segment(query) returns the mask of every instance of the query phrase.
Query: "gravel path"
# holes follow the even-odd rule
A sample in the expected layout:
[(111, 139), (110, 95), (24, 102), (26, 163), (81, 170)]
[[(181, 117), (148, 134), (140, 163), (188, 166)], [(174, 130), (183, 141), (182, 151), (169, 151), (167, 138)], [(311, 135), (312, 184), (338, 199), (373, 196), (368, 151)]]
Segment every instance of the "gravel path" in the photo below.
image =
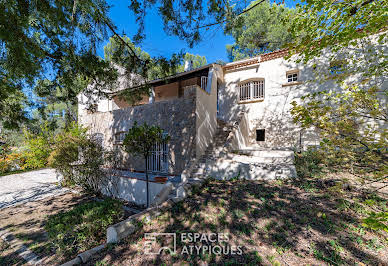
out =
[(39, 170), (16, 174), (0, 177), (0, 209), (8, 207), (13, 205), (36, 200), (41, 199), (45, 197), (59, 195), (69, 191), (68, 189), (58, 186), (58, 178), (54, 169), (42, 169)]

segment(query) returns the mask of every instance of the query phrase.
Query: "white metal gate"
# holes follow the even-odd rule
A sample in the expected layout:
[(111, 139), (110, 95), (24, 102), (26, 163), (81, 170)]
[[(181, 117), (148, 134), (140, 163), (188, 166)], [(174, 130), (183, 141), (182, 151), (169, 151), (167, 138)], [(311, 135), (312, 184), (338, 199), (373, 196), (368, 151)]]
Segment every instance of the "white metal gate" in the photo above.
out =
[(148, 161), (148, 165), (147, 167), (149, 172), (164, 173), (168, 173), (168, 163), (169, 159), (168, 152), (168, 143), (164, 142), (165, 143), (157, 143), (153, 145), (153, 148), (150, 155), (149, 156)]

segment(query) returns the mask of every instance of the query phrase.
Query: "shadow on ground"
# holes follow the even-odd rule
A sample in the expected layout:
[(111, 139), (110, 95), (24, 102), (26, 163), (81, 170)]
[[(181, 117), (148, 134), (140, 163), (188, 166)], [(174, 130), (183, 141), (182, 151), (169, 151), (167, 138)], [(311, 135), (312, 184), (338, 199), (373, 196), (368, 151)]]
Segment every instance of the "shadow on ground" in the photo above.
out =
[[(301, 264), (322, 264), (322, 262), (335, 265), (360, 263), (386, 266), (388, 250), (383, 241), (384, 237), (368, 231), (361, 226), (361, 217), (365, 216), (368, 206), (363, 202), (374, 202), (373, 208), (386, 207), (387, 200), (376, 196), (372, 199), (357, 190), (344, 190), (335, 182), (322, 182), (316, 179), (296, 180), (292, 183), (247, 181), (212, 181), (196, 191), (194, 195), (175, 205), (168, 211), (148, 224), (144, 224), (140, 230), (118, 245), (111, 246), (90, 263), (103, 262), (117, 264), (129, 263), (140, 264), (169, 264), (189, 262), (195, 264), (207, 263), (216, 264), (245, 264), (276, 263), (292, 265)], [(218, 245), (210, 242), (183, 243), (178, 235), (188, 232), (201, 233), (229, 233), (228, 245), (241, 246), (243, 250), (243, 255), (217, 255), (204, 253), (190, 255), (182, 253), (184, 245)], [(159, 255), (144, 255), (144, 233), (178, 233), (177, 242), (177, 255), (171, 255), (165, 252)], [(171, 246), (171, 242), (160, 240), (155, 247)]]

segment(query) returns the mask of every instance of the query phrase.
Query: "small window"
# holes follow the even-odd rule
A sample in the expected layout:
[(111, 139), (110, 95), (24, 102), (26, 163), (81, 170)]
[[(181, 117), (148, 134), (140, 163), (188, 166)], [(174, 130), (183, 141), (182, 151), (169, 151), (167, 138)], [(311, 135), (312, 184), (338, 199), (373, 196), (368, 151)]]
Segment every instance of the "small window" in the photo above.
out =
[(297, 72), (293, 72), (291, 73), (287, 73), (287, 82), (294, 82), (298, 81), (298, 79), (299, 73)]
[(126, 132), (119, 132), (115, 134), (115, 144), (122, 144), (125, 138), (126, 134)]
[(206, 76), (202, 76), (201, 79), (201, 88), (206, 91), (207, 87), (207, 83), (208, 79)]
[(265, 129), (257, 129), (256, 132), (256, 141), (265, 141)]

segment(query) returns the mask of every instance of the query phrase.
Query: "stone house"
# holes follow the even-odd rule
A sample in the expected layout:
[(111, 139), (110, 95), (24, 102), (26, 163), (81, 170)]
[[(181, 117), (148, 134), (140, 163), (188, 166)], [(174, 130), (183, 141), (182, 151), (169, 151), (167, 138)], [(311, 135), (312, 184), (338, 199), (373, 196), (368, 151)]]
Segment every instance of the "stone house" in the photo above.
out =
[[(210, 64), (205, 66), (169, 77), (165, 79), (152, 81), (152, 95), (145, 97), (135, 105), (131, 106), (119, 97), (115, 95), (109, 99), (99, 99), (94, 112), (88, 111), (86, 106), (87, 98), (82, 94), (78, 95), (79, 104), (78, 108), (79, 122), (85, 126), (89, 127), (90, 133), (100, 140), (105, 147), (115, 149), (120, 153), (125, 133), (136, 121), (140, 124), (159, 125), (170, 138), (169, 144), (157, 144), (150, 159), (149, 169), (151, 172), (174, 175), (180, 175), (192, 159), (200, 157), (211, 142), (217, 127), (217, 88), (223, 81), (221, 65)], [(144, 160), (132, 157), (122, 153), (122, 168), (134, 171), (145, 171)]]
[[(164, 79), (151, 81), (152, 93), (135, 106), (131, 106), (117, 97), (100, 100), (95, 113), (89, 113), (86, 109), (84, 96), (79, 94), (79, 122), (89, 127), (91, 134), (98, 134), (106, 147), (119, 148), (126, 131), (132, 126), (134, 121), (160, 126), (171, 138), (170, 143), (155, 145), (149, 168), (152, 172), (190, 177), (194, 174), (230, 177), (243, 174), (255, 178), (273, 173), (272, 177), (283, 175), (295, 175), (293, 164), (293, 151), (320, 144), (318, 134), (313, 130), (303, 130), (293, 122), (290, 112), (292, 101), (300, 101), (301, 97), (309, 92), (327, 88), (340, 89), (339, 85), (330, 79), (321, 83), (313, 82), (316, 71), (315, 66), (298, 63), (294, 56), (286, 60), (288, 52), (284, 49), (224, 65), (211, 64), (195, 69), (186, 71)], [(127, 157), (122, 160), (124, 169), (145, 170), (141, 159)], [(326, 58), (320, 58), (318, 64), (330, 74), (333, 64)], [(259, 169), (271, 169), (266, 172)]]

